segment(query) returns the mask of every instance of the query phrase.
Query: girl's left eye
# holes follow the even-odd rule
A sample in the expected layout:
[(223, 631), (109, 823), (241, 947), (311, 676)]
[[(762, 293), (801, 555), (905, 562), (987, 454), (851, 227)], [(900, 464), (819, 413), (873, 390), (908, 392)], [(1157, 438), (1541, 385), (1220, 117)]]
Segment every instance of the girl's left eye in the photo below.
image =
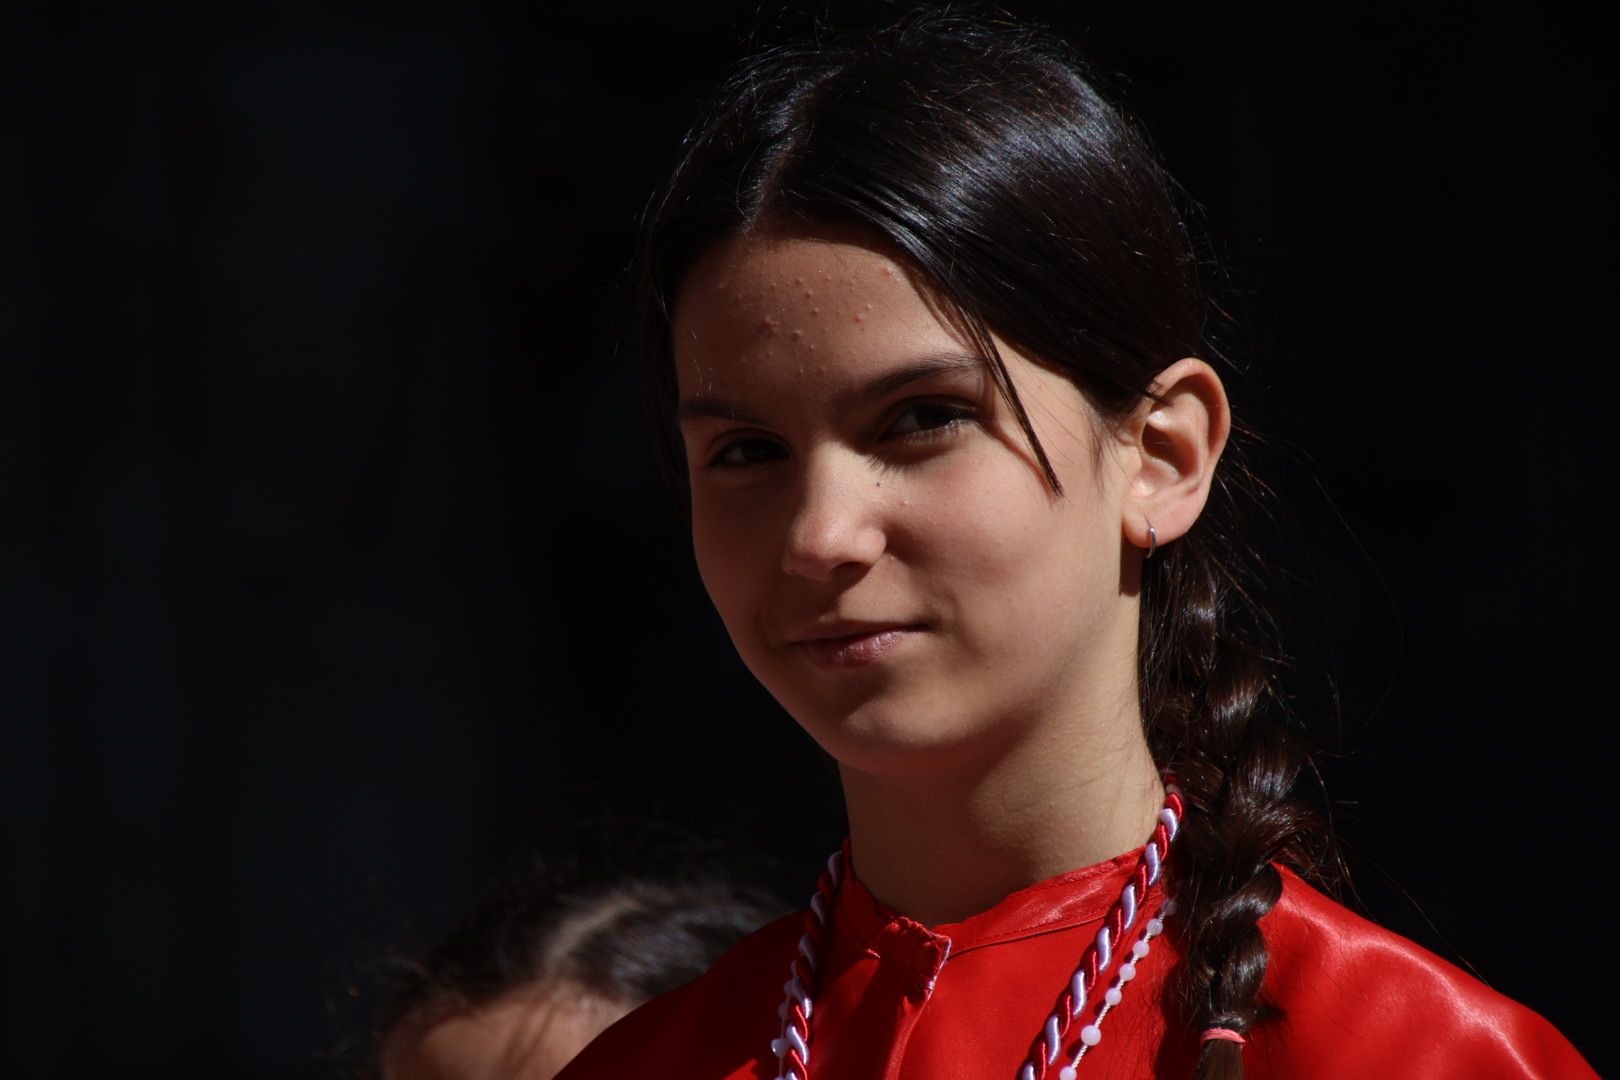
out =
[(903, 438), (929, 435), (954, 427), (961, 422), (969, 420), (974, 416), (974, 409), (965, 405), (941, 401), (912, 403), (901, 412), (887, 430), (886, 436)]

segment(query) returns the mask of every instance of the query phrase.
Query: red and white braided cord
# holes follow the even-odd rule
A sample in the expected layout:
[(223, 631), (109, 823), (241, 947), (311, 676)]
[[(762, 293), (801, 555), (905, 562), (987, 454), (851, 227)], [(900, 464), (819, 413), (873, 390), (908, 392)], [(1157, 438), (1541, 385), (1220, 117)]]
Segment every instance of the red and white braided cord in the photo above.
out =
[[(1158, 881), (1184, 811), (1182, 796), (1173, 783), (1167, 783), (1166, 801), (1159, 820), (1132, 875), (1104, 919), (1104, 924), (1087, 948), (1036, 1040), (1018, 1080), (1044, 1080), (1067, 1042), (1072, 1023), (1083, 1010), (1102, 973), (1109, 969), (1115, 946), (1136, 921), (1149, 888)], [(834, 852), (818, 882), (784, 990), (785, 1000), (778, 1010), (782, 1020), (781, 1034), (770, 1046), (779, 1063), (777, 1080), (807, 1080), (810, 1055), (810, 1020), (817, 983), (817, 962), (844, 872), (842, 852)], [(1099, 1036), (1094, 1023), (1087, 1038), (1090, 1046)], [(1152, 934), (1144, 932), (1136, 948), (1140, 949)], [(1109, 1010), (1104, 1008), (1097, 1021)]]
[(1072, 1024), (1083, 1010), (1101, 975), (1109, 967), (1115, 946), (1138, 917), (1138, 910), (1146, 898), (1148, 888), (1158, 880), (1184, 810), (1184, 804), (1178, 789), (1170, 783), (1159, 820), (1132, 875), (1104, 919), (1104, 924), (1088, 947), (1033, 1044), (1028, 1058), (1020, 1073), (1020, 1080), (1045, 1080), (1049, 1066), (1055, 1063), (1068, 1039)]
[(843, 877), (842, 852), (835, 852), (828, 860), (805, 918), (805, 931), (798, 942), (798, 952), (790, 966), (790, 977), (784, 985), (785, 1000), (778, 1010), (782, 1020), (781, 1036), (772, 1042), (772, 1050), (779, 1060), (778, 1080), (808, 1080), (810, 1031), (809, 1024), (817, 982), (817, 960), (832, 911), (832, 907)]

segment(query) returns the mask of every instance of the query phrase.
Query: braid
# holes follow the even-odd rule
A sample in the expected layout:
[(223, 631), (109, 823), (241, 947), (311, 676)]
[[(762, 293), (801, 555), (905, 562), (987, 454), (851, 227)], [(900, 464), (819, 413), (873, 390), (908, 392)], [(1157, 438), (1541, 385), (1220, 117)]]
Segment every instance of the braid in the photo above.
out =
[[(1208, 505), (1194, 530), (1164, 552), (1165, 558), (1144, 564), (1142, 653), (1144, 712), (1155, 760), (1176, 771), (1187, 803), (1172, 882), (1187, 944), (1184, 987), (1198, 1032), (1213, 1027), (1244, 1033), (1278, 1013), (1258, 998), (1269, 957), (1258, 921), (1276, 905), (1283, 887), (1274, 859), (1309, 868), (1317, 863), (1310, 854), (1323, 846), (1320, 818), (1295, 793), (1296, 780), (1309, 762), (1275, 684), (1278, 630), (1258, 600), (1264, 583), (1257, 559), (1237, 564), (1217, 554), (1249, 550), (1236, 506), (1254, 503), (1262, 491), (1236, 447), (1230, 447)], [(1211, 1039), (1201, 1045), (1197, 1080), (1234, 1080), (1244, 1075), (1241, 1043)]]

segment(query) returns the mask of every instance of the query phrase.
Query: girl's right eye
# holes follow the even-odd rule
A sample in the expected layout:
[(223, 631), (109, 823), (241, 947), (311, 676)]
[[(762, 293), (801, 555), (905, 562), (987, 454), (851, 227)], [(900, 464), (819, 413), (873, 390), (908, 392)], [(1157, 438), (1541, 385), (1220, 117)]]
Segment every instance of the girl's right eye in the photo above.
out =
[(710, 469), (739, 469), (785, 458), (786, 452), (777, 442), (757, 437), (743, 437), (728, 443), (710, 459), (706, 467)]

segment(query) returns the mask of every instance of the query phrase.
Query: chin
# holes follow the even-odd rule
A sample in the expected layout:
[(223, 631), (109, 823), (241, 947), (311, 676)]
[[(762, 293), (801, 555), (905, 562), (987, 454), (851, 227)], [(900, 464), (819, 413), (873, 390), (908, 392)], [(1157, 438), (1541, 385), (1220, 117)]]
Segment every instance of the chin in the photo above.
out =
[(842, 766), (867, 773), (897, 776), (931, 771), (959, 760), (968, 749), (982, 741), (986, 733), (975, 731), (965, 722), (961, 709), (941, 710), (940, 704), (877, 698), (846, 709), (828, 708), (824, 701), (806, 708), (789, 707), (789, 711), (813, 739)]

